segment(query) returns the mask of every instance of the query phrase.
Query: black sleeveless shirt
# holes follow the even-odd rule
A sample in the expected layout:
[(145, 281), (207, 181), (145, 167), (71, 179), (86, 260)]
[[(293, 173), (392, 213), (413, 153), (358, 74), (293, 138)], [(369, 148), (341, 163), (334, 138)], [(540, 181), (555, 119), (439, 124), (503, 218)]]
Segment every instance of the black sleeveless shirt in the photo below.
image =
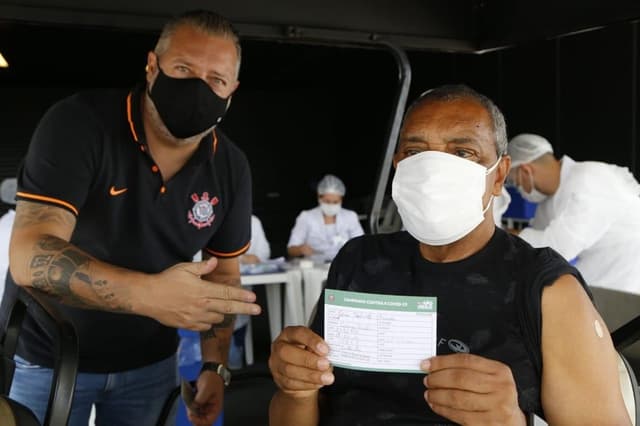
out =
[[(447, 263), (433, 263), (421, 257), (418, 242), (405, 232), (358, 237), (348, 242), (332, 262), (326, 288), (360, 292), (437, 297), (437, 355), (468, 352), (505, 363), (511, 368), (516, 383), (520, 408), (526, 413), (534, 413), (544, 418), (540, 397), (542, 363), (541, 348), (541, 296), (543, 287), (553, 284), (562, 274), (574, 275), (590, 295), (580, 273), (551, 248), (535, 249), (521, 239), (497, 228), (494, 234), (483, 250), (463, 260)], [(335, 367), (335, 384), (321, 389), (320, 404), (321, 426), (426, 425), (450, 425), (450, 421), (434, 413), (424, 400), (423, 374), (365, 372)], [(311, 328), (323, 337), (324, 305), (319, 302)]]

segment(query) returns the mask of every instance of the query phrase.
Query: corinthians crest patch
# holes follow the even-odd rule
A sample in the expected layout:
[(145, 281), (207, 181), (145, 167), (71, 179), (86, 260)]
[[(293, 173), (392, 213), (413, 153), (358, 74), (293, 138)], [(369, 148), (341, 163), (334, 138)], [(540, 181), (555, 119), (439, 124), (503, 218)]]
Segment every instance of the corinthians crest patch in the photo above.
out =
[(194, 205), (188, 213), (188, 222), (193, 225), (198, 229), (200, 229), (211, 226), (215, 218), (215, 215), (213, 207), (218, 204), (219, 200), (216, 196), (210, 199), (208, 192), (203, 192), (201, 197), (197, 193), (191, 194), (191, 198), (194, 202)]

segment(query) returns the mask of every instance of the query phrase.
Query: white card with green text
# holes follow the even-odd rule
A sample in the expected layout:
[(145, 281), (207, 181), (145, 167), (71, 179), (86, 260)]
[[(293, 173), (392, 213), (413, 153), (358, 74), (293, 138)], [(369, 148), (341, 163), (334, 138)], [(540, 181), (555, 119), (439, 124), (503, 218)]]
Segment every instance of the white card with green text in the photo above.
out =
[(334, 366), (358, 370), (388, 372), (423, 373), (419, 366), (421, 361), (436, 354), (437, 332), (437, 297), (387, 295), (326, 289), (324, 294), (324, 337), (330, 349), (328, 358)]

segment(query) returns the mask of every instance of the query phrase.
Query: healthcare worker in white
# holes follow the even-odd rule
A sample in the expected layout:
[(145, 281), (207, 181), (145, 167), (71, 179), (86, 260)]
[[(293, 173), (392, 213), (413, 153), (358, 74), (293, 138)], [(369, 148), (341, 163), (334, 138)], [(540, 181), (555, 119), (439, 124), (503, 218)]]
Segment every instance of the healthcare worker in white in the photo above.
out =
[(575, 259), (575, 264), (590, 286), (608, 288), (640, 295), (640, 185), (627, 168), (601, 162), (590, 161), (578, 162), (565, 155), (559, 160), (554, 156), (551, 144), (541, 136), (533, 134), (519, 134), (508, 143), (508, 152), (512, 160), (509, 178), (525, 199), (538, 204), (535, 214), (529, 226), (515, 233), (535, 247), (550, 246), (570, 261)]
[(240, 264), (254, 264), (267, 261), (270, 257), (271, 252), (269, 243), (267, 239), (260, 219), (256, 215), (251, 215), (251, 241), (249, 249), (240, 258)]
[(342, 201), (346, 191), (344, 183), (336, 176), (327, 173), (320, 181), (317, 186), (318, 206), (312, 209), (303, 211), (297, 216), (295, 224), (291, 232), (287, 247), (288, 254), (292, 257), (298, 257), (302, 256), (325, 261), (331, 261), (343, 245), (350, 239), (365, 234), (355, 211), (342, 208)]
[(9, 260), (9, 243), (13, 224), (15, 216), (15, 199), (17, 188), (16, 178), (5, 178), (0, 185), (0, 201), (9, 207), (6, 213), (0, 217), (0, 301), (4, 293), (6, 275), (8, 270)]
[(501, 195), (494, 198), (492, 210), (493, 212), (494, 221), (497, 227), (502, 228), (506, 228), (502, 222), (502, 217), (508, 208), (511, 201), (511, 196), (505, 186), (503, 184)]

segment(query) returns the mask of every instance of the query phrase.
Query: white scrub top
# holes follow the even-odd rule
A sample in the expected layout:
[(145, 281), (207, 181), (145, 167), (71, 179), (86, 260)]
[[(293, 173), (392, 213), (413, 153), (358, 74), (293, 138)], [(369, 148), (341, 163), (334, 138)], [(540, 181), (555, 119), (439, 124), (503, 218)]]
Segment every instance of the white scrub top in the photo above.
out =
[(269, 259), (271, 254), (270, 247), (268, 242), (260, 219), (254, 215), (251, 216), (251, 243), (249, 248), (245, 254), (251, 254), (256, 256), (263, 262)]
[(561, 163), (560, 185), (555, 194), (539, 204), (529, 227), (525, 229), (518, 235), (535, 247), (551, 247), (568, 260), (577, 259), (576, 266), (590, 286), (603, 287), (633, 293), (640, 294), (640, 185), (627, 168), (599, 162), (576, 162), (567, 156), (563, 156)]
[(9, 209), (0, 219), (0, 300), (2, 300), (5, 286), (5, 280), (9, 265), (9, 245), (12, 228), (15, 216), (15, 210)]
[(494, 221), (497, 227), (504, 228), (502, 224), (502, 217), (508, 208), (511, 201), (511, 196), (505, 186), (503, 184), (501, 195), (493, 198), (492, 203), (493, 203), (492, 208)]
[(312, 209), (303, 211), (297, 216), (296, 221), (291, 233), (287, 246), (296, 246), (306, 244), (310, 245), (314, 251), (322, 254), (324, 260), (331, 262), (341, 247), (350, 239), (364, 234), (364, 231), (355, 212), (347, 209), (341, 208), (337, 215), (335, 224), (325, 225), (322, 212), (319, 206)]

